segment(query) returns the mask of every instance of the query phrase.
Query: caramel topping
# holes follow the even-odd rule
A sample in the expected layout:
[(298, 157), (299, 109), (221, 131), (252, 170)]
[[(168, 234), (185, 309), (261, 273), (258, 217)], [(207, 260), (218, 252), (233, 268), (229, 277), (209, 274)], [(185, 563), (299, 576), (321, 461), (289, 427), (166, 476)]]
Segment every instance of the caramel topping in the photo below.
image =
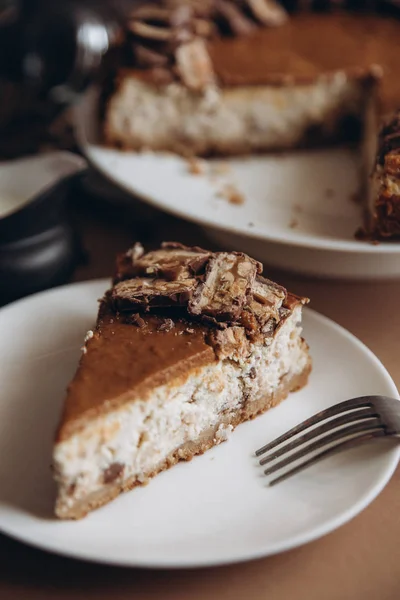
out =
[(190, 370), (216, 361), (213, 349), (205, 341), (206, 327), (196, 324), (191, 325), (189, 334), (187, 330), (187, 323), (177, 321), (172, 329), (159, 330), (165, 319), (150, 315), (143, 316), (144, 327), (134, 326), (125, 323), (123, 318), (115, 315), (108, 305), (104, 302), (94, 336), (87, 344), (87, 352), (82, 355), (79, 368), (75, 377), (69, 387), (63, 420), (64, 424), (58, 434), (59, 440), (67, 437), (80, 426), (81, 420), (94, 417), (101, 411), (110, 410), (113, 406), (124, 402), (124, 395), (128, 393), (136, 396), (145, 397), (156, 386), (175, 382), (177, 377), (184, 376)]
[(400, 34), (400, 19), (370, 14), (337, 12), (327, 13), (318, 13), (307, 12), (291, 15), (290, 19), (279, 28), (260, 29), (247, 38), (217, 39), (209, 43), (209, 50), (217, 79), (222, 86), (251, 85), (277, 85), (299, 83), (311, 83), (322, 74), (331, 74), (342, 70), (350, 76), (356, 76), (370, 72), (374, 75), (382, 73), (381, 93), (384, 111), (393, 110), (398, 106), (400, 99), (400, 66), (396, 50)]

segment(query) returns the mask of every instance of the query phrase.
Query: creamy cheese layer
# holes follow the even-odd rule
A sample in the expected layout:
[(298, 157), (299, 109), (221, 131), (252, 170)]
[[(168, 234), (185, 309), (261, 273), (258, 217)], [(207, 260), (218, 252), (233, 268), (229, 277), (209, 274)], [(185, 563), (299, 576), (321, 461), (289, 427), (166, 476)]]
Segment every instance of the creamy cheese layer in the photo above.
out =
[(306, 137), (308, 133), (318, 127), (327, 137), (335, 135), (340, 122), (344, 117), (352, 116), (362, 120), (365, 103), (365, 85), (362, 79), (348, 79), (344, 72), (328, 76), (320, 76), (315, 82), (305, 85), (272, 86), (268, 85), (219, 88), (211, 88), (204, 94), (197, 94), (176, 83), (160, 88), (128, 75), (123, 80), (118, 90), (110, 99), (107, 109), (105, 132), (107, 142), (137, 149), (165, 150), (176, 152), (191, 150), (197, 154), (205, 154), (215, 152), (231, 154), (238, 151), (263, 150), (273, 150), (298, 146)]

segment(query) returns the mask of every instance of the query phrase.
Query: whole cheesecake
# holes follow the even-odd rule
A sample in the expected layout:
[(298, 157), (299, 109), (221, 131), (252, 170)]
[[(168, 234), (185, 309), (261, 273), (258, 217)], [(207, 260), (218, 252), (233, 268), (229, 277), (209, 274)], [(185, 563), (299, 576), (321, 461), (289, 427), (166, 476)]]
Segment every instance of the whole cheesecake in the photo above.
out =
[(388, 213), (391, 209), (385, 205), (378, 210), (371, 200), (376, 194), (376, 187), (371, 178), (377, 152), (379, 123), (382, 115), (389, 114), (400, 106), (400, 67), (395, 50), (400, 36), (400, 18), (386, 7), (386, 14), (373, 14), (362, 11), (325, 10), (325, 12), (299, 11), (289, 14), (272, 0), (209, 0), (203, 3), (195, 0), (161, 0), (138, 5), (132, 12), (128, 25), (128, 52), (123, 66), (118, 69), (111, 93), (107, 94), (104, 109), (104, 142), (109, 145), (135, 150), (167, 151), (187, 156), (224, 156), (285, 150), (342, 143), (359, 143), (362, 187), (366, 216), (362, 237), (385, 239), (399, 235), (400, 221), (392, 210), (389, 224)]

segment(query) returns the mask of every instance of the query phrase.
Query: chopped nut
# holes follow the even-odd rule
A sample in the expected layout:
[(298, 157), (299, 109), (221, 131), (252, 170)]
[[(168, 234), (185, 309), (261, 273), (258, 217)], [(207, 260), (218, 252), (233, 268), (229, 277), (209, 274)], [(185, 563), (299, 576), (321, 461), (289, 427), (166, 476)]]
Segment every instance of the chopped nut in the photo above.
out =
[(169, 281), (162, 279), (139, 278), (126, 280), (116, 284), (113, 289), (112, 294), (112, 299), (117, 310), (122, 312), (131, 310), (139, 306), (146, 309), (150, 307), (175, 306), (185, 304), (191, 296), (197, 284), (196, 279), (189, 279), (182, 281)]
[(131, 276), (157, 276), (162, 277), (170, 281), (178, 281), (192, 278), (192, 273), (200, 269), (208, 259), (210, 253), (202, 250), (200, 248), (180, 247), (174, 247), (171, 242), (170, 245), (164, 244), (161, 249), (150, 252), (144, 255), (129, 266), (131, 267), (125, 269), (125, 273)]
[(241, 327), (233, 326), (223, 330), (215, 329), (210, 330), (208, 337), (208, 342), (212, 345), (217, 356), (221, 361), (228, 357), (237, 360), (244, 358), (250, 353), (250, 343), (246, 336), (245, 330)]
[(281, 25), (287, 21), (288, 15), (282, 5), (274, 0), (246, 0), (253, 14), (261, 23), (272, 26), (277, 26)]
[(125, 320), (131, 324), (138, 326), (140, 328), (144, 328), (146, 324), (145, 320), (141, 317), (139, 313), (136, 313), (131, 315)]
[(179, 3), (175, 3), (172, 11), (169, 16), (169, 21), (171, 25), (174, 29), (180, 29), (190, 27), (191, 21), (193, 17), (193, 7), (188, 4)]
[(175, 78), (173, 72), (169, 68), (157, 67), (152, 68), (152, 79), (155, 85), (163, 86), (168, 85), (174, 82)]
[(139, 21), (135, 19), (128, 23), (128, 29), (134, 34), (138, 36), (143, 38), (148, 39), (159, 41), (169, 41), (172, 37), (172, 33), (170, 29), (165, 27), (161, 27), (148, 24), (144, 22)]
[(309, 303), (309, 299), (305, 297), (301, 297), (291, 293), (289, 293), (286, 298), (282, 308), (280, 309), (279, 310), (281, 316), (286, 310), (292, 311), (294, 307), (300, 304), (304, 305)]
[(193, 24), (194, 32), (197, 36), (205, 38), (211, 38), (216, 35), (217, 31), (216, 25), (212, 22), (208, 21), (205, 19), (196, 18), (198, 19), (194, 19)]
[(254, 331), (264, 327), (270, 320), (279, 321), (280, 317), (279, 310), (286, 299), (286, 289), (263, 277), (258, 276), (254, 283), (246, 305), (241, 317), (241, 321), (244, 327), (250, 331)]
[(178, 47), (175, 54), (177, 70), (184, 83), (191, 89), (197, 91), (201, 91), (215, 83), (215, 77), (212, 63), (203, 39), (198, 37), (193, 40)]
[(104, 484), (108, 484), (112, 483), (121, 476), (122, 476), (125, 466), (126, 465), (116, 462), (111, 464), (108, 468), (103, 471), (103, 482)]
[(142, 21), (154, 20), (168, 23), (170, 19), (170, 9), (166, 7), (157, 6), (156, 4), (152, 4), (148, 2), (133, 8), (130, 13), (130, 18), (136, 20), (144, 20)]
[(255, 281), (252, 287), (252, 292), (254, 299), (262, 304), (274, 305), (278, 309), (286, 298), (287, 294), (286, 289), (271, 281), (264, 277), (258, 276)]
[(133, 264), (144, 254), (144, 249), (141, 243), (138, 242), (124, 254), (120, 254), (117, 258), (117, 272), (116, 279), (119, 280), (131, 276)]
[(209, 262), (206, 272), (205, 281), (196, 289), (188, 307), (189, 312), (194, 315), (206, 315), (223, 320), (234, 320), (240, 315), (248, 294), (254, 282), (257, 271), (262, 267), (243, 253), (225, 253), (221, 252), (214, 255)]
[(169, 318), (168, 318), (164, 320), (164, 322), (159, 325), (157, 329), (159, 331), (163, 331), (168, 332), (174, 328), (175, 324), (173, 320)]
[(151, 67), (163, 67), (167, 65), (169, 61), (167, 56), (159, 53), (140, 44), (135, 44), (134, 49), (135, 57), (138, 67), (146, 68)]
[(229, 0), (215, 0), (215, 5), (218, 11), (221, 15), (227, 21), (232, 32), (238, 35), (247, 35), (253, 32), (256, 26), (240, 9), (239, 7)]

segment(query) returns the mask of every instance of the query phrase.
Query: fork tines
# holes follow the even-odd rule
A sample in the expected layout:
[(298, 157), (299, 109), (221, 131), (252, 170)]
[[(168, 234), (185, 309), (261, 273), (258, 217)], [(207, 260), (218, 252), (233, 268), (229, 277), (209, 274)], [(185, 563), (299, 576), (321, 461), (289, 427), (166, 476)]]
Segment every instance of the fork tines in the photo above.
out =
[(273, 462), (263, 473), (270, 475), (297, 462), (297, 464), (271, 481), (268, 485), (273, 485), (284, 480), (307, 467), (327, 457), (360, 444), (373, 438), (385, 435), (385, 427), (368, 396), (342, 402), (320, 412), (296, 426), (266, 445), (256, 451), (256, 456), (266, 455), (259, 461), (262, 466)]

